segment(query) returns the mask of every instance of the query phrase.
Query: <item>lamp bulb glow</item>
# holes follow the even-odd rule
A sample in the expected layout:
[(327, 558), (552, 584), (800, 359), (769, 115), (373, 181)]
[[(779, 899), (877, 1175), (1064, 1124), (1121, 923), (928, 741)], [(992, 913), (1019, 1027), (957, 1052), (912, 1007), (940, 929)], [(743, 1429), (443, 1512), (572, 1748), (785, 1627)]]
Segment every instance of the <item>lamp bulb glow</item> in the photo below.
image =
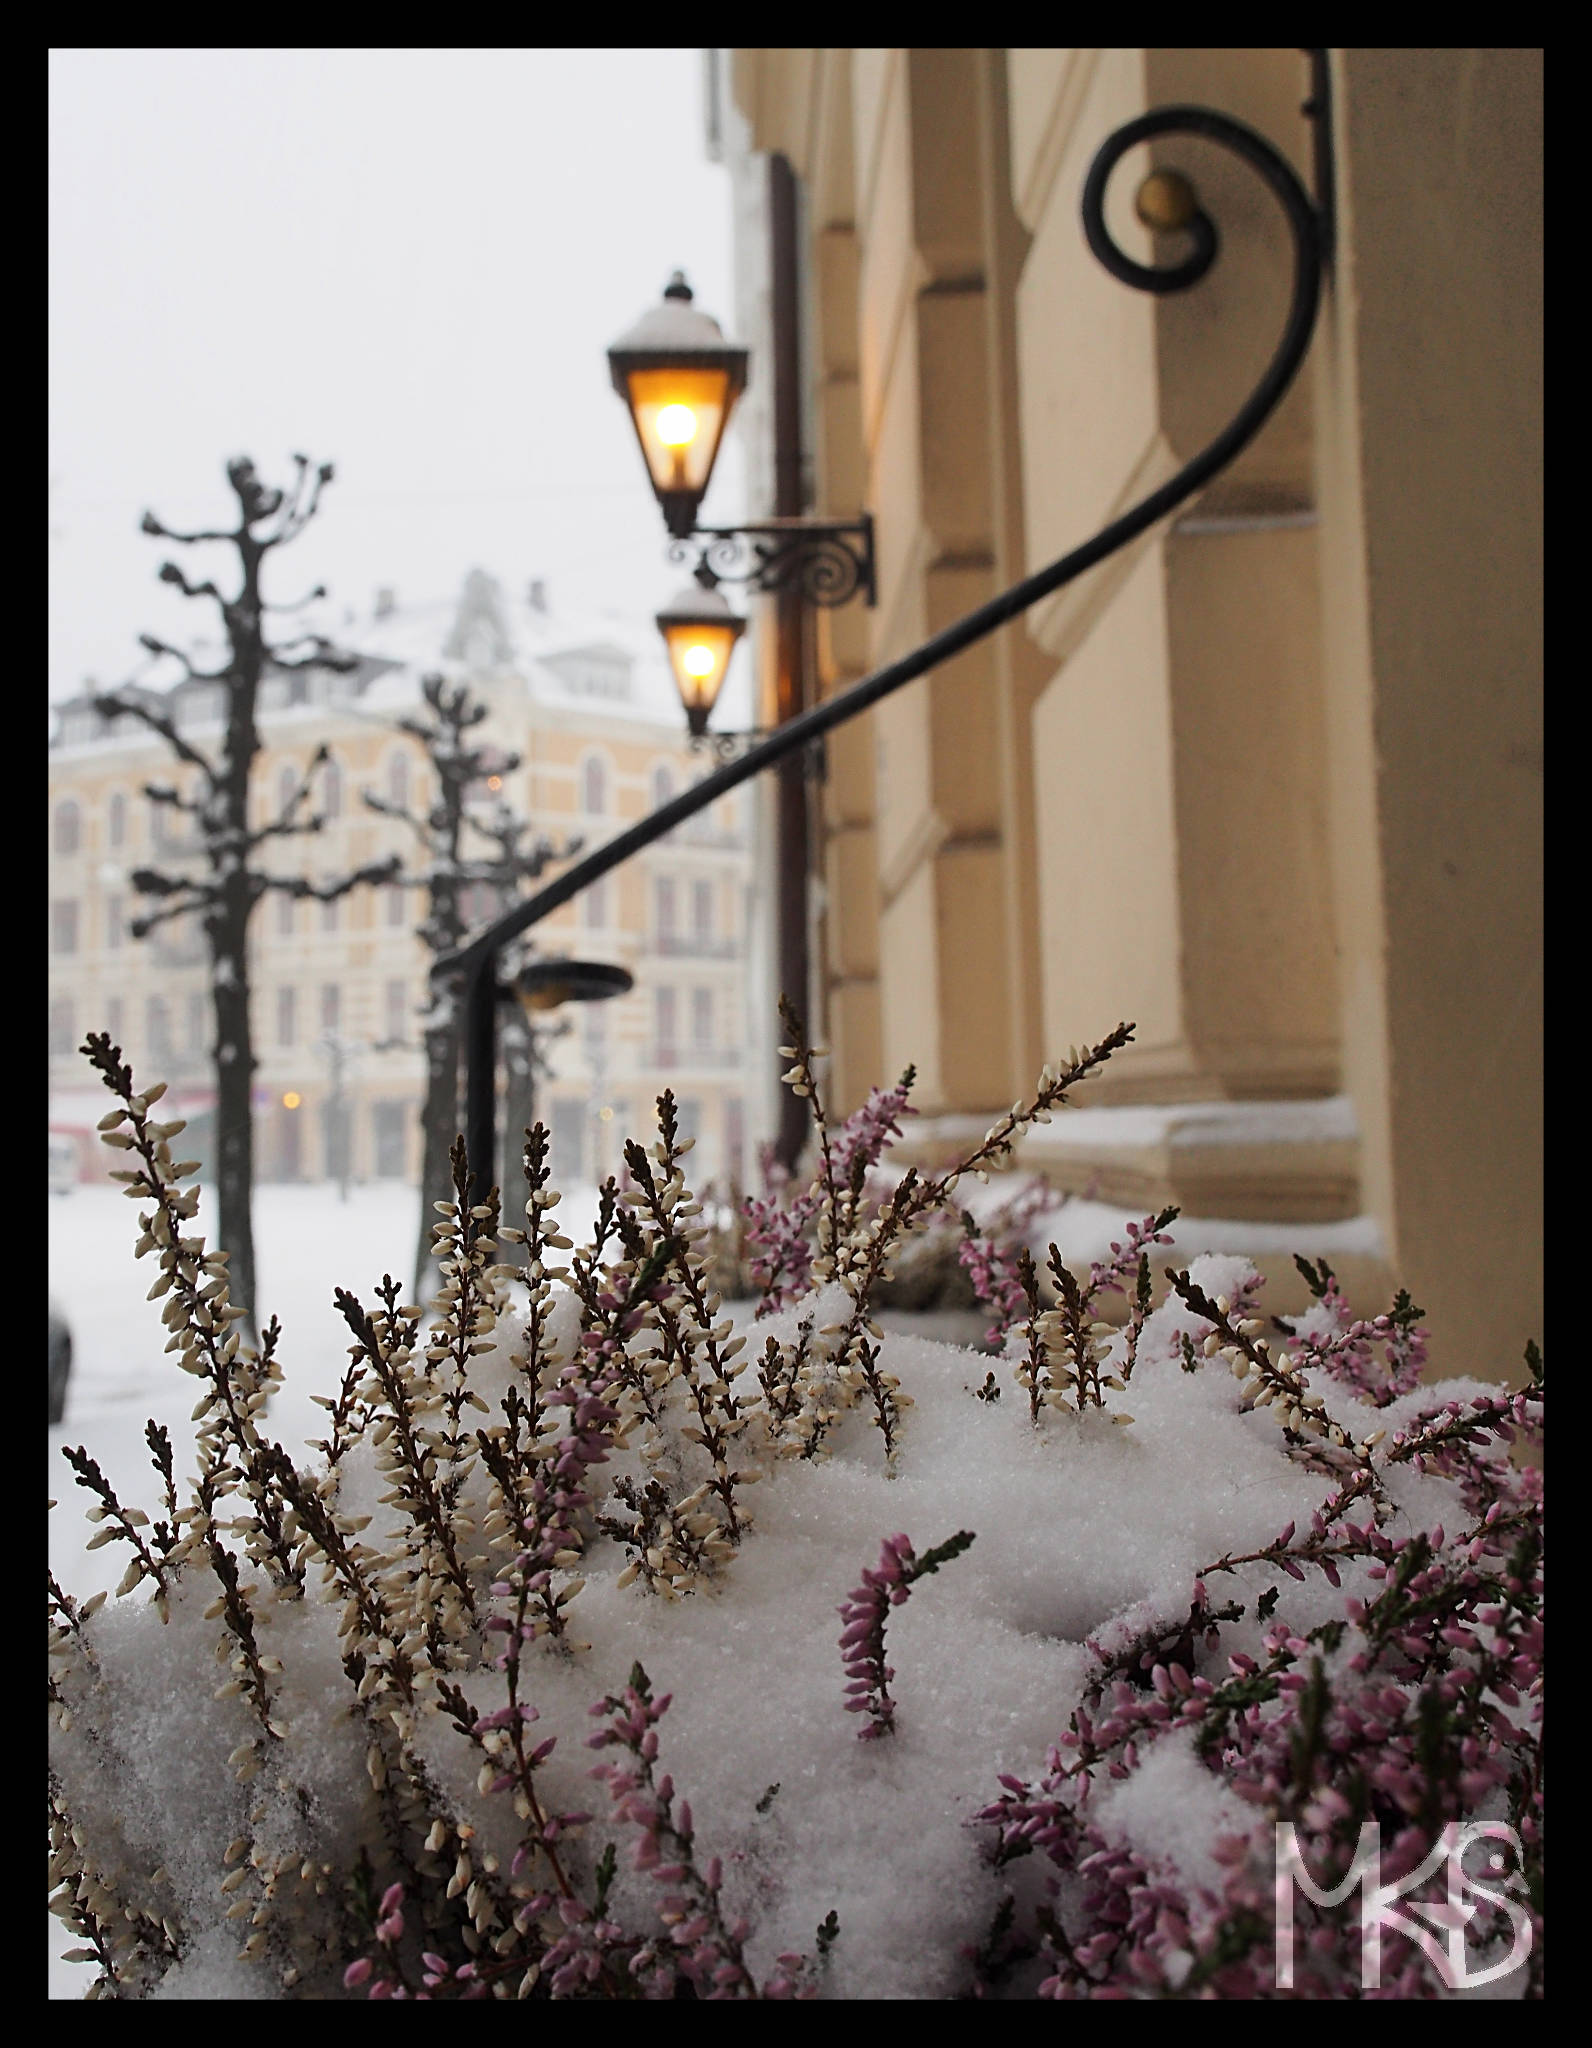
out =
[(696, 436), (698, 425), (696, 414), (689, 406), (677, 402), (665, 406), (658, 412), (656, 426), (659, 438), (664, 445), (671, 448), (683, 448), (689, 445)]
[(687, 649), (684, 655), (682, 664), (687, 673), (698, 678), (705, 678), (712, 673), (715, 663), (713, 651), (705, 645), (698, 644)]

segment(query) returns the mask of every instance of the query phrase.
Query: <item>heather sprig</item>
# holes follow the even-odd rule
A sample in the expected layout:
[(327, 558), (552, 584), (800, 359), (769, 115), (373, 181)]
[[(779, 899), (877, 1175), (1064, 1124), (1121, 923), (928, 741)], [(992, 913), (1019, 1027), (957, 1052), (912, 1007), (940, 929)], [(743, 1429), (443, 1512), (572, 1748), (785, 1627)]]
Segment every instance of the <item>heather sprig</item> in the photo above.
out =
[(905, 1533), (884, 1538), (877, 1567), (863, 1570), (860, 1582), (838, 1611), (844, 1624), (839, 1640), (845, 1674), (845, 1711), (864, 1714), (869, 1718), (858, 1731), (859, 1740), (877, 1739), (893, 1731), (896, 1703), (887, 1690), (896, 1670), (885, 1662), (885, 1625), (889, 1607), (904, 1605), (914, 1584), (969, 1548), (976, 1537), (964, 1529), (919, 1557)]

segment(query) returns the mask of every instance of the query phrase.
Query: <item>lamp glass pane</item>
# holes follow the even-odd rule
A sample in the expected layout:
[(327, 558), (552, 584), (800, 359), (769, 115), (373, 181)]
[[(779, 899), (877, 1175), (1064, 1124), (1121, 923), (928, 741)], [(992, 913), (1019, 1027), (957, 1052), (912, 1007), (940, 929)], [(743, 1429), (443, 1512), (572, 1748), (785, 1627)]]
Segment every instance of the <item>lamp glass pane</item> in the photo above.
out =
[(717, 698), (738, 633), (738, 622), (671, 624), (664, 629), (667, 647), (681, 697), (688, 711), (698, 706), (705, 714), (710, 712)]
[(730, 378), (726, 370), (698, 368), (664, 368), (631, 371), (628, 377), (629, 401), (655, 489), (660, 492), (688, 492), (699, 496), (705, 491), (726, 416)]

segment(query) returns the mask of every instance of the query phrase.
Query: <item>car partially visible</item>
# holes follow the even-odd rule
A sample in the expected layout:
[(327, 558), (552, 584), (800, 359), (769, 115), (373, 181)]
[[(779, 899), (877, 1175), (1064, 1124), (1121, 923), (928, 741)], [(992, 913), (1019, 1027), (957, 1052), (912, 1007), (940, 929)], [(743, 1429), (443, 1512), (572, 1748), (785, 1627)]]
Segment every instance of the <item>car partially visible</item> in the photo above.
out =
[(48, 1302), (49, 1379), (49, 1422), (55, 1424), (63, 1421), (68, 1383), (71, 1371), (73, 1346), (70, 1328), (63, 1314), (52, 1297)]

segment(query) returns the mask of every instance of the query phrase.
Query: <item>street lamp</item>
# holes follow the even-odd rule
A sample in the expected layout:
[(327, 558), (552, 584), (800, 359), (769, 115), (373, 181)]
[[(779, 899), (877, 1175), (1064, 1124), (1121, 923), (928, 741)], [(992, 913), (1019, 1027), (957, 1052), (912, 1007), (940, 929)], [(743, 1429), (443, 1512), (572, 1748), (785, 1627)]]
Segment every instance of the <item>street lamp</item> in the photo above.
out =
[(526, 964), (499, 993), (516, 998), (531, 1020), (561, 1006), (566, 1002), (607, 1000), (630, 992), (634, 980), (628, 970), (615, 964), (557, 958), (539, 958)]
[(730, 527), (700, 527), (695, 523), (731, 411), (746, 383), (748, 351), (726, 341), (717, 321), (694, 308), (692, 291), (678, 270), (665, 288), (662, 303), (642, 316), (607, 352), (614, 388), (625, 402), (670, 534), (670, 559), (685, 562), (696, 556), (692, 573), (707, 591), (724, 581), (739, 582), (761, 595), (793, 590), (815, 606), (838, 606), (861, 591), (871, 606), (875, 591), (872, 516), (842, 521), (789, 516)]
[(694, 584), (679, 592), (656, 617), (686, 714), (689, 732), (696, 740), (704, 736), (735, 645), (745, 629), (745, 620), (736, 615), (718, 589)]
[(614, 386), (628, 406), (650, 477), (671, 534), (681, 538), (692, 533), (698, 506), (707, 489), (725, 426), (746, 381), (747, 350), (727, 343), (717, 322), (694, 307), (692, 290), (677, 270), (664, 290), (662, 303), (642, 316), (607, 352)]

